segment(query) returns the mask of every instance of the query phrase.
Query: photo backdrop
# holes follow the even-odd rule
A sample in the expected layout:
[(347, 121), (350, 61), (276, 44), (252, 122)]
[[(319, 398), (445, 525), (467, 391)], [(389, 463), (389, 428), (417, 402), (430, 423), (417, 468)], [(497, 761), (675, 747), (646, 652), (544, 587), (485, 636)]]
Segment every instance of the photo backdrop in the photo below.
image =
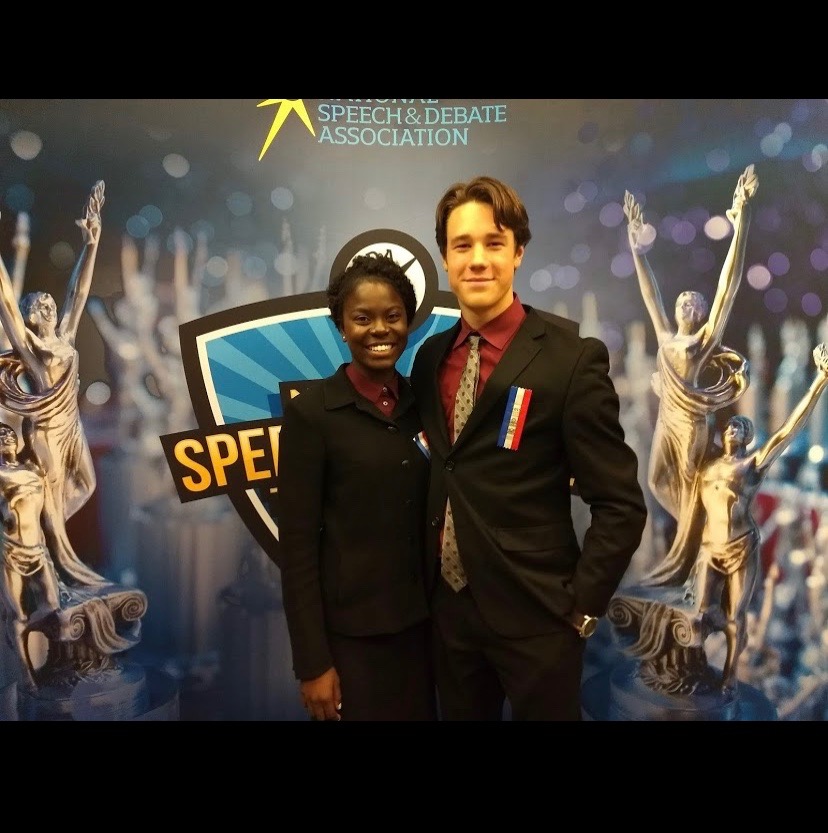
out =
[[(609, 347), (628, 437), (639, 453), (645, 483), (649, 436), (657, 403), (648, 387), (656, 343), (635, 278), (622, 208), (625, 190), (634, 193), (655, 233), (649, 255), (668, 310), (681, 290), (694, 289), (712, 299), (731, 233), (725, 218), (738, 176), (752, 163), (759, 178), (743, 279), (724, 342), (751, 359), (751, 390), (740, 406), (756, 423), (759, 436), (776, 427), (813, 373), (809, 350), (826, 336), (828, 252), (828, 100), (817, 99), (0, 99), (0, 253), (7, 265), (25, 259), (24, 291), (47, 290), (61, 303), (80, 244), (76, 220), (95, 181), (106, 181), (103, 227), (90, 304), (79, 331), (82, 416), (100, 474), (96, 496), (71, 520), (73, 541), (87, 562), (119, 581), (138, 583), (149, 598), (141, 655), (181, 684), (181, 719), (301, 720), (281, 610), (277, 572), (261, 550), (268, 535), (240, 507), (239, 491), (181, 503), (159, 437), (232, 422), (279, 418), (280, 384), (315, 378), (329, 363), (312, 361), (281, 374), (276, 368), (288, 348), (273, 337), (273, 367), (262, 352), (243, 370), (222, 344), (219, 362), (272, 394), (270, 415), (233, 406), (209, 414), (192, 375), (198, 333), (317, 308), (334, 265), (366, 238), (404, 240), (423, 271), (418, 341), (430, 326), (450, 325), (452, 302), (434, 238), (434, 207), (448, 184), (483, 173), (504, 179), (520, 193), (528, 207), (533, 235), (515, 283), (522, 302), (581, 321), (581, 333), (600, 337)], [(764, 530), (763, 564), (782, 566), (768, 623), (767, 644), (779, 648), (780, 668), (766, 686), (783, 719), (826, 719), (826, 634), (822, 513), (827, 494), (822, 459), (828, 425), (821, 406), (756, 504)], [(653, 504), (649, 529), (630, 576), (656, 557), (670, 526)], [(597, 639), (596, 668), (611, 646)], [(0, 662), (7, 683), (13, 681), (12, 663)], [(766, 590), (756, 592), (757, 617)]]

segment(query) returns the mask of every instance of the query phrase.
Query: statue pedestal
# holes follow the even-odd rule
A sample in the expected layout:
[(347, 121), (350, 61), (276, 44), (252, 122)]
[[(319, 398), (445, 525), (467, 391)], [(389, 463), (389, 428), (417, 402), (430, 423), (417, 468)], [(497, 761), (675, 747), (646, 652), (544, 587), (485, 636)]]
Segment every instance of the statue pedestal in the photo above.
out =
[(26, 633), (42, 633), (49, 641), (49, 667), (77, 667), (75, 660), (91, 665), (93, 658), (125, 650), (140, 642), (141, 620), (147, 609), (147, 598), (141, 590), (113, 584), (103, 584), (99, 586), (79, 587), (60, 586), (60, 609), (29, 623)]
[(612, 626), (618, 648), (612, 661), (586, 680), (582, 687), (582, 708), (585, 719), (613, 721), (639, 720), (666, 721), (695, 721), (778, 720), (777, 709), (760, 689), (740, 679), (728, 690), (722, 690), (722, 671), (707, 660), (707, 638), (724, 630), (724, 614), (719, 606), (703, 607), (691, 583), (684, 586), (625, 587), (611, 600), (607, 613), (608, 624)]
[(177, 721), (179, 717), (179, 698), (177, 686), (172, 678), (155, 670), (125, 660), (110, 669), (96, 673), (81, 675), (75, 680), (66, 679), (63, 684), (54, 683), (31, 691), (13, 683), (0, 690), (0, 721)]
[(638, 675), (639, 664), (632, 660), (622, 660), (612, 668), (599, 671), (587, 679), (582, 688), (582, 708), (584, 719), (603, 721), (774, 721), (778, 719), (776, 708), (760, 690), (740, 681), (734, 691), (725, 693), (712, 691), (682, 695), (673, 695), (657, 692), (649, 688)]

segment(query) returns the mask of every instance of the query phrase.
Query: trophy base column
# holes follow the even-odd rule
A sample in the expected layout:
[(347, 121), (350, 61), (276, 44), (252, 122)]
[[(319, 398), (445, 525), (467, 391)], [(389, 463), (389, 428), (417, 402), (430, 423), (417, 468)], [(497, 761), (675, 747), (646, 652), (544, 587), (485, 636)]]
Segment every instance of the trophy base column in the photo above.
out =
[(651, 690), (638, 676), (638, 662), (625, 660), (610, 669), (599, 671), (587, 679), (582, 688), (582, 712), (585, 720), (618, 721), (773, 721), (778, 719), (776, 708), (758, 688), (740, 681), (735, 691), (727, 693), (713, 693), (682, 695), (668, 695)]
[(177, 721), (179, 717), (179, 694), (177, 685), (171, 677), (156, 670), (133, 663), (123, 663), (122, 667), (86, 677), (71, 685), (47, 685), (33, 692), (13, 683), (0, 690), (0, 721)]

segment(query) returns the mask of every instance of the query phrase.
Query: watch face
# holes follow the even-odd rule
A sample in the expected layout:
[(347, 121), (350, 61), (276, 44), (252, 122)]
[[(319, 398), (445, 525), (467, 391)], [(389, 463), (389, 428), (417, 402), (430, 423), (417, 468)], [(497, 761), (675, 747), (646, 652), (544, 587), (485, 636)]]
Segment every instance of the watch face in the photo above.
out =
[(584, 622), (581, 629), (583, 637), (588, 637), (592, 635), (597, 628), (598, 623), (598, 619), (595, 617), (587, 617)]

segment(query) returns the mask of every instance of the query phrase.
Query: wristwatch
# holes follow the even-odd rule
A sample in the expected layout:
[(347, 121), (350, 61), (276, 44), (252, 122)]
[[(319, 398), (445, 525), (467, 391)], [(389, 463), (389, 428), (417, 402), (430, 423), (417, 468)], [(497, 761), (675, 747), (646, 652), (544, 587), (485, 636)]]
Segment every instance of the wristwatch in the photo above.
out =
[(573, 612), (570, 617), (570, 621), (578, 632), (579, 636), (584, 639), (588, 638), (594, 634), (597, 628), (599, 621), (599, 617), (583, 614), (577, 614)]

